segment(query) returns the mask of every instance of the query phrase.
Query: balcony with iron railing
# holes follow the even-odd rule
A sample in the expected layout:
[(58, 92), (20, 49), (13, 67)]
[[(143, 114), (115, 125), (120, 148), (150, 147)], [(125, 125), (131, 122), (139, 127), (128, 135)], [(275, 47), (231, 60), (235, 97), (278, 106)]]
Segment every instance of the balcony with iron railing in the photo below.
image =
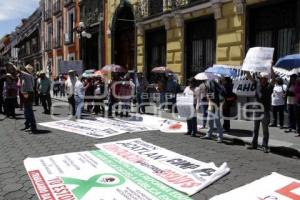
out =
[(73, 32), (69, 32), (71, 33), (65, 33), (64, 38), (64, 43), (65, 45), (69, 45), (73, 43), (74, 43), (74, 41)]
[(66, 7), (74, 3), (74, 0), (64, 0), (64, 6)]
[(47, 9), (44, 14), (44, 20), (46, 21), (51, 19), (52, 17), (52, 9)]
[(48, 51), (52, 50), (52, 42), (50, 41), (46, 41), (45, 44), (45, 50)]
[(62, 7), (61, 0), (57, 0), (54, 4), (53, 9), (53, 14), (56, 15), (61, 13), (62, 11)]
[(62, 43), (61, 38), (54, 38), (54, 47), (55, 49), (60, 48), (62, 47)]
[(211, 0), (138, 0), (137, 4), (136, 13), (135, 13), (137, 18), (141, 19), (150, 17), (154, 17), (158, 15), (160, 15), (166, 12), (169, 12), (173, 10), (181, 9), (194, 6), (198, 4), (201, 4), (209, 2)]

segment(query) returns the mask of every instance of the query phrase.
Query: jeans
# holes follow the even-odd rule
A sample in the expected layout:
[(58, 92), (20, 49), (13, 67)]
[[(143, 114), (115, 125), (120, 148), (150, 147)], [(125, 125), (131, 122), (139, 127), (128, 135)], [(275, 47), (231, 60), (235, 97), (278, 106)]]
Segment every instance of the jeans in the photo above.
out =
[(50, 94), (41, 94), (40, 96), (43, 108), (44, 108), (44, 112), (46, 113), (50, 113), (52, 102), (51, 103), (51, 98)]
[(218, 136), (219, 139), (223, 139), (223, 132), (220, 119), (220, 112), (218, 109), (216, 112), (208, 111), (208, 123), (209, 127), (208, 128), (207, 137), (211, 137), (213, 132), (214, 127), (214, 123), (216, 124)]
[(75, 116), (76, 112), (75, 106), (75, 102), (74, 95), (72, 95), (68, 97), (68, 103), (70, 104), (72, 111), (72, 115)]
[(190, 134), (195, 135), (197, 132), (197, 118), (195, 117), (193, 117), (187, 120), (188, 134)]
[(165, 107), (166, 98), (164, 97), (166, 96), (165, 92), (161, 92), (160, 95), (160, 109), (164, 109)]
[(258, 144), (258, 139), (260, 126), (260, 122), (262, 124), (263, 134), (263, 141), (262, 146), (264, 147), (268, 147), (269, 135), (269, 131), (270, 115), (269, 111), (265, 111), (264, 113), (264, 117), (260, 120), (255, 120), (254, 123), (254, 129), (252, 142), (252, 146), (256, 148)]
[[(223, 117), (228, 118), (230, 118), (230, 114), (231, 108), (232, 107), (231, 103), (225, 102), (223, 105), (222, 111)], [(230, 131), (230, 120), (228, 119), (224, 119), (223, 128), (226, 131)]]
[(8, 117), (10, 116), (15, 117), (15, 106), (16, 98), (6, 98), (5, 101), (6, 112), (6, 116)]
[(205, 128), (206, 127), (208, 112), (208, 103), (206, 102), (202, 102), (200, 106), (200, 111), (202, 114), (202, 120), (201, 118), (202, 122), (202, 126)]
[(143, 97), (144, 93), (140, 92), (138, 92), (137, 95), (138, 110), (139, 113), (145, 113), (145, 105), (143, 105), (144, 103), (144, 95)]
[(289, 127), (287, 128), (295, 130), (296, 129), (295, 118), (295, 110), (296, 106), (293, 104), (288, 104), (288, 119)]
[(282, 105), (278, 105), (280, 106), (275, 106), (271, 107), (273, 108), (273, 121), (272, 125), (278, 126), (277, 125), (277, 117), (279, 113), (279, 124), (282, 128), (284, 124), (284, 107), (286, 106)]
[(81, 118), (81, 115), (83, 110), (84, 104), (84, 99), (79, 97), (80, 96), (75, 96), (75, 104), (76, 112), (75, 116), (78, 120), (79, 119)]
[(30, 102), (26, 102), (25, 104), (24, 102), (24, 107), (25, 123), (25, 127), (27, 128), (31, 128), (31, 130), (36, 130), (36, 122), (32, 106), (32, 103)]

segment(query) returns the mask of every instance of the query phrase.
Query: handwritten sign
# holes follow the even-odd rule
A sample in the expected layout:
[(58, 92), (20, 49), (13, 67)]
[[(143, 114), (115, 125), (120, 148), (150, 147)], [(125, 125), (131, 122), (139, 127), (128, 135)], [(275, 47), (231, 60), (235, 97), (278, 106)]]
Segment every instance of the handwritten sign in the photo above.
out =
[(255, 48), (250, 48), (248, 51), (242, 67), (242, 70), (256, 72), (263, 72), (270, 73), (273, 60), (274, 48), (260, 47), (253, 47)]

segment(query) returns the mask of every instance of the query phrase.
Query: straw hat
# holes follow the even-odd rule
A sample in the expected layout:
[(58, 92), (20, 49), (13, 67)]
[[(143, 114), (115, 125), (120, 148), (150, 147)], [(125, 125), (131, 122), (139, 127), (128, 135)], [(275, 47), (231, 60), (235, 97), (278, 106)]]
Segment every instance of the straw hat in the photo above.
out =
[(26, 65), (25, 69), (28, 73), (32, 74), (34, 70), (32, 66), (29, 64), (27, 65)]
[(7, 73), (6, 76), (8, 78), (13, 78), (12, 74), (11, 73)]

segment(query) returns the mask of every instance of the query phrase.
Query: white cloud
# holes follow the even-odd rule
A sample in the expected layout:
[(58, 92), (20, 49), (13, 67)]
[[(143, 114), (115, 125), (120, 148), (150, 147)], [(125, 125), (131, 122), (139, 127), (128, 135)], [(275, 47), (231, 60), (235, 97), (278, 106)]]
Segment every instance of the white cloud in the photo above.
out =
[(3, 21), (10, 20), (14, 19), (25, 18), (31, 14), (38, 6), (39, 2), (39, 0), (0, 0), (0, 22)]

